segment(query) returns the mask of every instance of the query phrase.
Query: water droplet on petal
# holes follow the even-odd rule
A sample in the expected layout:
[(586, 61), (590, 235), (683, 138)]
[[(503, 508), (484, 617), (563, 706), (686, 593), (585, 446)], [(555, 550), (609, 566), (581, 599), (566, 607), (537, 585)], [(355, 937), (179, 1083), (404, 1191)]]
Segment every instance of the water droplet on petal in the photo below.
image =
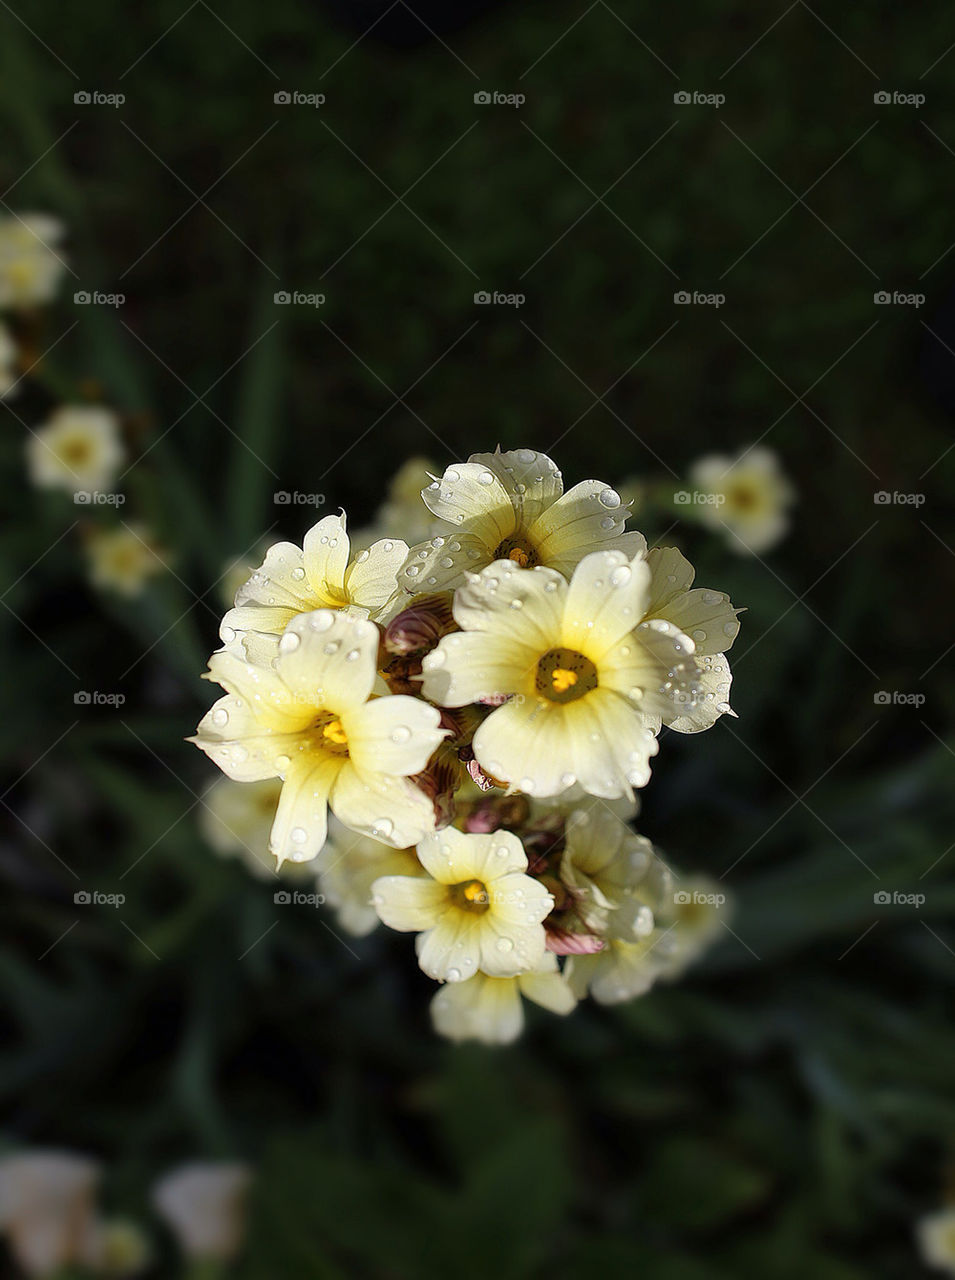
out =
[(334, 616), (332, 612), (327, 610), (321, 610), (311, 614), (310, 621), (310, 625), (313, 631), (322, 632), (329, 630), (332, 626), (334, 622)]
[(294, 580), (299, 581), (303, 580), (305, 577), (305, 571), (303, 567), (299, 566), (292, 570), (291, 576)]
[(229, 718), (228, 711), (223, 708), (216, 708), (212, 713), (211, 719), (213, 724), (221, 727), (227, 724)]
[(304, 844), (308, 837), (306, 830), (301, 827), (294, 827), (290, 833), (290, 839), (297, 844)]
[(605, 507), (609, 509), (614, 509), (620, 506), (621, 499), (617, 492), (609, 488), (602, 491), (598, 496), (598, 501)]
[(300, 646), (301, 640), (300, 636), (295, 632), (291, 631), (283, 634), (279, 642), (278, 648), (281, 653), (293, 652)]
[(610, 575), (610, 581), (613, 586), (618, 587), (626, 585), (630, 580), (632, 576), (632, 572), (629, 566), (625, 565), (621, 565), (613, 570)]
[(460, 970), (454, 967), (450, 967), (447, 972), (447, 981), (452, 982), (457, 982), (461, 980), (462, 976)]
[(483, 485), (489, 485), (493, 483), (494, 479), (492, 473), (488, 471), (485, 471), (479, 474), (478, 479), (479, 483)]
[(391, 740), (395, 743), (405, 743), (409, 741), (412, 735), (410, 730), (407, 726), (399, 725), (394, 728), (391, 734)]
[(503, 936), (498, 938), (496, 945), (497, 950), (505, 953), (511, 951), (513, 948), (513, 941), (508, 937)]

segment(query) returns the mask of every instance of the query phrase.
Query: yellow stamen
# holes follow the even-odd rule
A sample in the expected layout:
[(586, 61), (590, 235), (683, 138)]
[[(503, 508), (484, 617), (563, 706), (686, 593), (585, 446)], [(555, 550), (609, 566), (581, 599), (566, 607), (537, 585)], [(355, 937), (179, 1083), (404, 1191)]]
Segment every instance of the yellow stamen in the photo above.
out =
[(520, 548), (516, 547), (508, 553), (508, 558), (522, 568), (527, 567), (529, 560), (529, 556), (527, 552)]
[(486, 912), (490, 906), (489, 896), (485, 884), (476, 879), (456, 884), (450, 887), (450, 894), (451, 900), (458, 908), (467, 912), (479, 914)]
[(553, 687), (557, 693), (564, 693), (577, 684), (578, 680), (577, 674), (565, 668), (558, 667), (553, 670), (551, 678)]
[(328, 740), (336, 745), (342, 746), (347, 745), (347, 737), (341, 721), (336, 719), (325, 725), (323, 729), (323, 734)]

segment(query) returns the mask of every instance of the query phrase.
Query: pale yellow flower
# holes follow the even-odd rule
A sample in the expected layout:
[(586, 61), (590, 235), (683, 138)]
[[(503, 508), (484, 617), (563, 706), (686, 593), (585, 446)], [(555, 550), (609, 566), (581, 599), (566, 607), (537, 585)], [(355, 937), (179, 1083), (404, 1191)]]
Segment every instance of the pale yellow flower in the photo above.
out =
[[(654, 916), (649, 902), (655, 900), (656, 881), (661, 872), (659, 858), (650, 841), (637, 834), (599, 801), (592, 801), (587, 806), (576, 809), (567, 816), (565, 824), (565, 845), (560, 867), (560, 882), (571, 891), (576, 916), (589, 933), (603, 934), (613, 918), (622, 936), (635, 940), (650, 933), (654, 925)], [(648, 895), (647, 883), (654, 887)]]
[(525, 1025), (521, 996), (557, 1014), (566, 1015), (576, 1006), (576, 999), (559, 971), (556, 956), (546, 952), (542, 965), (533, 971), (510, 977), (491, 977), (481, 972), (462, 982), (444, 984), (432, 999), (431, 1012), (434, 1027), (441, 1034), (455, 1041), (475, 1039), (488, 1044), (508, 1044), (519, 1036)]
[(484, 719), (472, 739), (475, 756), (485, 772), (516, 790), (540, 797), (555, 796), (577, 785), (590, 794), (608, 798), (632, 797), (632, 788), (647, 783), (662, 715), (693, 704), (698, 677), (693, 641), (666, 619), (644, 621), (651, 572), (645, 560), (614, 551), (588, 555), (576, 568), (570, 583), (550, 568), (516, 569), (511, 561), (498, 561), (456, 592), (453, 615), (463, 631), (446, 635), (423, 662), (423, 690), (428, 700), (451, 707), (510, 698)]
[(412, 457), (401, 466), (390, 482), (386, 499), (377, 512), (374, 523), (376, 528), (387, 531), (390, 536), (400, 538), (410, 545), (426, 539), (434, 528), (435, 520), (428, 508), (423, 505), (421, 499), (422, 485), (426, 483), (434, 465), (431, 460), (423, 457)]
[(729, 548), (739, 552), (760, 553), (769, 550), (779, 542), (789, 526), (788, 510), (795, 498), (795, 492), (781, 470), (776, 453), (764, 447), (752, 447), (735, 459), (726, 456), (710, 455), (700, 459), (691, 468), (690, 481), (698, 491), (712, 497), (714, 501), (695, 504), (694, 512), (706, 526), (727, 532)]
[(408, 778), (422, 771), (430, 755), (445, 736), (437, 709), (409, 696), (370, 697), (375, 684), (379, 631), (374, 624), (345, 612), (322, 609), (292, 618), (278, 644), (276, 657), (270, 666), (256, 666), (225, 650), (211, 656), (207, 677), (229, 690), (202, 719), (194, 741), (231, 778), (244, 782), (280, 777), (284, 782), (269, 845), (278, 860), (307, 861), (317, 856), (326, 841), (328, 807), (349, 827), (404, 849), (434, 829), (434, 806)]
[(17, 354), (15, 345), (6, 326), (0, 323), (0, 399), (12, 392), (18, 380), (18, 375), (16, 370)]
[(110, 410), (101, 407), (68, 405), (55, 410), (47, 423), (31, 433), (26, 445), (28, 469), (32, 482), (40, 488), (59, 488), (74, 493), (88, 493), (108, 491), (125, 456), (117, 416)]
[(148, 529), (138, 524), (122, 525), (113, 528), (92, 530), (86, 537), (86, 549), (89, 561), (91, 582), (97, 587), (130, 599), (140, 594), (149, 578), (169, 570), (163, 552)]
[(269, 837), (277, 809), (283, 783), (281, 778), (275, 777), (256, 782), (237, 783), (225, 776), (212, 783), (204, 795), (199, 814), (199, 824), (204, 838), (217, 853), (225, 857), (237, 856), (257, 878), (273, 878), (276, 871), (275, 857), (269, 850)]
[(548, 566), (569, 577), (584, 555), (597, 549), (619, 549), (632, 558), (647, 546), (641, 534), (624, 532), (627, 511), (616, 491), (601, 481), (584, 481), (564, 494), (561, 473), (546, 455), (527, 449), (472, 455), (467, 463), (453, 465), (421, 493), (426, 506), (445, 526), (439, 535), (412, 548), (398, 581), (409, 592), (449, 590), (464, 583), (466, 572), (475, 572), (500, 559), (509, 559), (518, 567)]
[(157, 1212), (173, 1233), (187, 1260), (231, 1262), (241, 1250), (246, 1226), (246, 1203), (252, 1178), (251, 1171), (244, 1165), (236, 1163), (196, 1163), (180, 1166), (168, 1174), (153, 1189), (153, 1201)]
[(955, 1276), (955, 1206), (947, 1206), (934, 1213), (926, 1216), (919, 1220), (916, 1226), (916, 1236), (923, 1261), (929, 1266), (944, 1270)]
[(38, 1150), (4, 1157), (0, 1160), (0, 1227), (18, 1264), (28, 1276), (48, 1276), (84, 1260), (95, 1225), (95, 1198), (100, 1175), (100, 1166), (88, 1158), (66, 1152)]
[(0, 308), (16, 308), (49, 303), (55, 296), (65, 264), (59, 247), (63, 234), (62, 223), (50, 216), (39, 213), (0, 218)]
[(319, 609), (349, 609), (357, 616), (386, 620), (391, 604), (397, 600), (397, 573), (407, 554), (407, 545), (399, 539), (384, 539), (351, 558), (344, 514), (324, 517), (305, 536), (303, 549), (289, 542), (276, 543), (268, 551), (262, 565), (236, 593), (236, 606), (225, 613), (219, 633), (227, 647), (243, 641), (250, 658), (266, 661), (275, 637), (280, 636), (293, 617)]
[(427, 873), (419, 861), (414, 848), (395, 849), (369, 836), (352, 831), (331, 817), (327, 842), (323, 851), (318, 878), (319, 888), (329, 906), (336, 910), (339, 924), (352, 936), (363, 936), (373, 931), (381, 922), (372, 902), (372, 886), (377, 879), (386, 876), (426, 877)]
[(668, 944), (661, 974), (668, 978), (677, 978), (706, 951), (720, 936), (731, 915), (732, 906), (724, 886), (703, 875), (683, 875), (676, 883), (668, 900), (661, 904), (658, 911), (659, 923), (668, 933)]
[(526, 875), (527, 859), (519, 838), (503, 830), (488, 835), (464, 834), (451, 827), (425, 838), (418, 846), (418, 857), (429, 878), (386, 876), (374, 882), (372, 901), (385, 925), (403, 932), (417, 932), (416, 948), (421, 969), (435, 979), (456, 984), (480, 972), (493, 977), (508, 977), (540, 968), (545, 956), (545, 935), (542, 922), (553, 906), (553, 898), (539, 881)]

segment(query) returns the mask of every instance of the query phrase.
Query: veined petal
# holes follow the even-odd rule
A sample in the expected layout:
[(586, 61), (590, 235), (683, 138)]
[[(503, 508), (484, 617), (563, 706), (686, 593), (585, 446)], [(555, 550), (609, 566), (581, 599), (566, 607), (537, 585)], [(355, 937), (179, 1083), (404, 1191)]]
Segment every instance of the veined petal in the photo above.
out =
[(547, 455), (525, 448), (515, 450), (471, 455), (469, 462), (483, 466), (494, 474), (508, 494), (517, 516), (517, 524), (528, 528), (543, 511), (562, 495), (563, 485), (560, 470)]
[(576, 999), (564, 977), (559, 971), (556, 956), (546, 953), (544, 962), (539, 968), (531, 972), (519, 975), (518, 983), (521, 994), (540, 1006), (556, 1014), (565, 1015), (572, 1011), (576, 1004)]
[(337, 776), (330, 799), (330, 807), (337, 818), (348, 827), (397, 848), (405, 848), (415, 845), (435, 828), (434, 806), (421, 790), (406, 778), (360, 772), (349, 759)]
[(540, 652), (514, 637), (482, 632), (456, 632), (441, 639), (437, 648), (425, 657), (422, 664), (422, 691), (426, 698), (442, 706), (457, 707), (511, 693), (531, 693)]
[(496, 709), (479, 727), (474, 736), (473, 749), (480, 766), (494, 777), (509, 783), (512, 790), (519, 789), (530, 795), (547, 797), (557, 795), (574, 784), (576, 777), (572, 744), (567, 731), (567, 714), (575, 704), (559, 704), (528, 698), (523, 700), (516, 699)]
[(699, 681), (699, 668), (694, 656), (694, 642), (673, 624), (663, 619), (654, 619), (643, 623), (605, 654), (600, 669), (601, 686), (621, 694), (647, 715), (667, 716), (695, 702)]
[[(490, 909), (486, 917), (509, 926), (530, 926), (540, 924), (553, 909), (554, 899), (541, 882), (518, 871), (486, 879)], [(499, 832), (488, 838), (498, 845)], [(498, 857), (496, 848), (494, 857)]]
[(697, 655), (710, 655), (724, 652), (732, 646), (740, 628), (737, 612), (726, 593), (703, 589), (694, 589), (675, 596), (657, 611), (647, 610), (646, 618), (663, 617), (693, 639)]
[(437, 535), (411, 548), (399, 573), (399, 583), (404, 590), (411, 592), (438, 592), (452, 590), (464, 584), (467, 572), (477, 572), (493, 562), (496, 543), (489, 546), (476, 532), (463, 531), (455, 534)]
[(254, 717), (246, 699), (230, 694), (219, 699), (203, 718), (198, 727), (196, 736), (188, 740), (199, 747), (229, 777), (239, 782), (252, 782), (281, 775), (281, 757), (288, 759), (299, 743), (298, 733), (283, 733), (264, 730)]
[(503, 830), (489, 834), (466, 834), (453, 827), (447, 827), (441, 831), (430, 835), (419, 843), (417, 849), (419, 860), (434, 880), (446, 885), (458, 884), (475, 878), (488, 885), (497, 878), (526, 870), (527, 860), (521, 842), (515, 834)]
[(302, 549), (289, 542), (280, 542), (270, 546), (262, 564), (236, 594), (236, 608), (255, 604), (266, 608), (289, 609), (299, 613), (318, 607), (324, 601), (311, 590), (305, 574)]
[(326, 841), (328, 796), (336, 776), (342, 765), (341, 760), (309, 753), (309, 757), (294, 761), (286, 773), (270, 837), (269, 847), (280, 863), (287, 859), (294, 862), (310, 861), (320, 853)]
[(377, 611), (386, 605), (397, 588), (398, 574), (408, 554), (407, 544), (400, 540), (382, 539), (360, 553), (345, 572), (344, 581), (345, 591), (350, 602)]
[(430, 977), (443, 982), (459, 982), (473, 975), (477, 970), (481, 952), (480, 943), (481, 934), (480, 917), (453, 909), (447, 911), (430, 930), (417, 934), (416, 949), (421, 969)]
[(314, 525), (305, 536), (303, 547), (303, 564), (309, 586), (316, 597), (324, 603), (332, 605), (341, 605), (347, 603), (345, 588), (345, 575), (349, 557), (350, 543), (346, 531), (346, 521), (343, 514), (326, 516)]
[(678, 549), (671, 547), (657, 547), (647, 552), (646, 559), (651, 575), (648, 597), (645, 607), (647, 617), (668, 616), (664, 612), (665, 606), (691, 588), (695, 574), (694, 568)]
[(373, 623), (356, 618), (348, 612), (323, 609), (295, 617), (288, 625), (279, 643), (274, 665), (278, 675), (296, 701), (303, 706), (313, 708), (328, 708), (340, 711), (359, 706), (368, 700), (375, 680), (379, 632)]
[(600, 551), (585, 557), (575, 569), (567, 592), (562, 629), (562, 640), (565, 645), (584, 653), (599, 665), (603, 654), (630, 632), (643, 616), (645, 599), (651, 572), (643, 559), (629, 562), (623, 553), (618, 551)]
[(440, 480), (422, 490), (422, 497), (427, 507), (436, 517), (447, 521), (463, 531), (477, 534), (492, 550), (502, 541), (514, 532), (516, 525), (515, 511), (507, 491), (496, 476), (485, 466), (469, 462), (448, 467)]
[(275, 670), (245, 662), (234, 652), (218, 651), (211, 656), (207, 678), (216, 682), (247, 704), (259, 732), (296, 732), (304, 728), (311, 718), (311, 712), (305, 708)]
[(511, 977), (539, 966), (546, 952), (546, 934), (542, 925), (503, 923), (492, 908), (487, 915), (479, 918), (481, 926), (480, 941), (480, 969), (491, 977)]
[(486, 631), (496, 636), (504, 635), (537, 648), (541, 654), (557, 643), (568, 585), (560, 574), (549, 568), (518, 569), (510, 560), (500, 560), (493, 563), (456, 592), (453, 609), (455, 619), (462, 628), (469, 631)]
[(656, 739), (637, 710), (623, 697), (609, 689), (599, 688), (583, 698), (567, 705), (567, 734), (573, 762), (571, 768), (580, 783), (589, 794), (610, 799), (631, 794), (631, 786), (644, 786), (650, 777), (649, 758), (659, 750)]
[(647, 550), (645, 541), (640, 533), (624, 531), (627, 509), (621, 506), (619, 495), (611, 488), (600, 481), (593, 480), (579, 483), (544, 510), (531, 526), (529, 536), (536, 549), (540, 562), (554, 568), (569, 577), (577, 563), (587, 554), (597, 549), (619, 549), (631, 559)]
[(728, 661), (722, 653), (702, 658), (699, 662), (699, 686), (696, 705), (667, 722), (670, 728), (682, 733), (696, 733), (710, 728), (722, 714), (734, 715), (729, 706), (729, 700), (732, 677)]
[(447, 735), (448, 731), (440, 727), (440, 714), (436, 708), (416, 698), (404, 694), (373, 699), (342, 714), (351, 759), (359, 770), (401, 776), (408, 776), (422, 771), (434, 750)]
[(466, 981), (442, 986), (433, 999), (431, 1005), (432, 1022), (437, 1032), (454, 1041), (474, 1039), (487, 1044), (505, 1044), (514, 1041), (523, 1030), (524, 1020), (517, 979), (511, 978), (500, 979), (478, 974)]
[(419, 932), (433, 927), (447, 908), (447, 888), (431, 879), (402, 876), (386, 876), (375, 880), (372, 886), (372, 902), (382, 922), (394, 930), (405, 932)]

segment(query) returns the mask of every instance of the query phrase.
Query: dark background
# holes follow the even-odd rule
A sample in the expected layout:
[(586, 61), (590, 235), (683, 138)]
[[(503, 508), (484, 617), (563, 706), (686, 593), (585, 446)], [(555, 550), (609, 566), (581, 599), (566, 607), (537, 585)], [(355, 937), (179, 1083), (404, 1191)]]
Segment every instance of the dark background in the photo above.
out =
[[(593, 3), (512, 3), (431, 37), (400, 2), (369, 36), (317, 5), (91, 2), (76, 10), (40, 0), (0, 12), (0, 194), (7, 209), (53, 211), (67, 224), (72, 271), (36, 342), (48, 354), (13, 407), (32, 426), (54, 402), (86, 396), (118, 407), (133, 457), (122, 517), (151, 521), (174, 568), (132, 606), (97, 595), (86, 585), (78, 535), (89, 514), (25, 481), (23, 426), (4, 412), (0, 445), (5, 505), (0, 712), (3, 782), (0, 1100), (7, 1146), (66, 1145), (104, 1159), (108, 1205), (142, 1219), (154, 1176), (185, 1157), (243, 1157), (258, 1170), (243, 1277), (640, 1274), (646, 1280), (916, 1277), (913, 1220), (941, 1202), (955, 1132), (952, 915), (951, 580), (955, 386), (955, 114), (950, 6)], [(498, 444), (551, 450), (566, 478), (680, 480), (701, 453), (740, 450), (764, 436), (800, 493), (789, 538), (762, 559), (735, 556), (720, 538), (650, 512), (648, 534), (681, 543), (707, 584), (748, 608), (733, 658), (735, 720), (693, 740), (665, 734), (639, 825), (680, 865), (721, 878), (737, 901), (733, 929), (684, 981), (616, 1010), (586, 1005), (565, 1021), (531, 1010), (528, 1035), (511, 1049), (453, 1048), (433, 1035), (409, 939), (394, 934), (341, 945), (318, 912), (274, 907), (271, 887), (212, 855), (197, 832), (198, 799), (212, 766), (185, 742), (213, 693), (197, 679), (216, 640), (223, 564), (264, 537), (301, 539), (312, 511), (273, 504), (274, 490), (320, 491), (357, 524), (371, 516), (392, 473), (413, 452), (443, 465)], [(121, 910), (73, 907), (78, 887), (127, 894)], [(124, 292), (120, 310), (73, 306), (76, 289)], [(74, 706), (77, 688), (124, 693), (123, 709)], [(479, 289), (527, 295), (523, 308), (474, 306)], [(722, 308), (673, 305), (678, 289), (726, 294)], [(275, 306), (279, 289), (326, 294), (321, 308)], [(77, 90), (126, 93), (122, 107), (73, 105)], [(322, 107), (273, 104), (279, 89), (327, 95)], [(874, 305), (877, 290), (925, 294), (924, 306)], [(876, 906), (875, 892), (924, 893), (924, 906)], [(479, 90), (525, 94), (523, 107), (474, 104)], [(724, 106), (675, 105), (674, 92), (725, 93)], [(924, 506), (873, 503), (878, 490), (925, 494)], [(875, 92), (925, 93), (925, 105), (875, 104)], [(876, 704), (879, 690), (924, 695), (923, 706)]]

